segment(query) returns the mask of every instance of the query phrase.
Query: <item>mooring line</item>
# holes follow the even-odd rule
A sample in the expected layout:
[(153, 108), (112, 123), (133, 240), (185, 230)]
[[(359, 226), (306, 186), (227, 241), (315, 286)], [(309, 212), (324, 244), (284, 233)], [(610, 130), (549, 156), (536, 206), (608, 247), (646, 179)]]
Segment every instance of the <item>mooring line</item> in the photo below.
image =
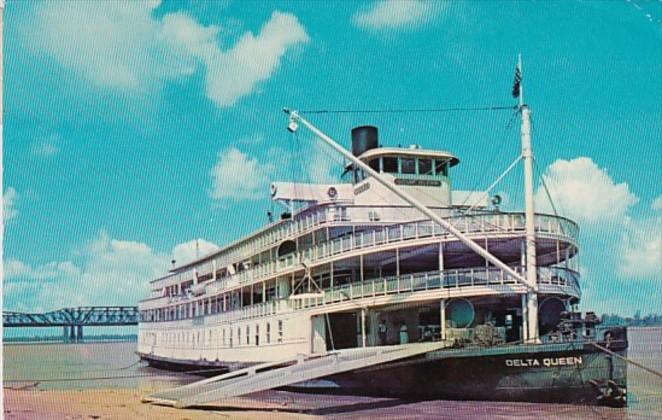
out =
[[(157, 377), (168, 376), (161, 373), (144, 373), (140, 374), (109, 376), (85, 377), (57, 378), (51, 378), (37, 379), (33, 378), (13, 379), (8, 379), (2, 381), (8, 383), (35, 382), (73, 382), (82, 381), (105, 380), (148, 377)], [(183, 371), (179, 373), (188, 374), (219, 372), (225, 372), (227, 369), (219, 368), (212, 369), (203, 369), (188, 371)]]
[(605, 347), (601, 346), (594, 342), (589, 344), (591, 344), (597, 348), (611, 355), (623, 360), (648, 372), (662, 378), (662, 372), (652, 369), (630, 359), (612, 351)]

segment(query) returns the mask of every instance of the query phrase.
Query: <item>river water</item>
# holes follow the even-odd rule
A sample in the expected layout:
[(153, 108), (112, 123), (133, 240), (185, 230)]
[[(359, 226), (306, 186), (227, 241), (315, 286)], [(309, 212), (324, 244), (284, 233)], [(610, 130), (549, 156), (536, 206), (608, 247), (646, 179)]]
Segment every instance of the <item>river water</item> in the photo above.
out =
[[(200, 378), (191, 375), (167, 372), (142, 366), (134, 352), (136, 343), (117, 343), (59, 344), (12, 344), (3, 346), (4, 357), (3, 376), (5, 387), (39, 389), (135, 389), (143, 391), (170, 387), (191, 382)], [(662, 418), (662, 379), (637, 367), (630, 365), (628, 369), (628, 386), (629, 408), (620, 410), (611, 409), (609, 417), (638, 418)], [(662, 371), (662, 326), (652, 328), (630, 328), (628, 332), (630, 341), (629, 358), (657, 371)], [(546, 404), (549, 408), (553, 411), (553, 405)], [(475, 403), (468, 402), (464, 404), (470, 405)]]

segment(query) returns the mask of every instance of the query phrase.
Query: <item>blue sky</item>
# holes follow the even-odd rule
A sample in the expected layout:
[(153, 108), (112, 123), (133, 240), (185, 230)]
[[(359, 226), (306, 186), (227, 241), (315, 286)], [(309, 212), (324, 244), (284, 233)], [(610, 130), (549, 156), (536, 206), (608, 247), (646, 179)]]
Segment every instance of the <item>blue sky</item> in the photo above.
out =
[[(145, 294), (147, 280), (164, 272), (173, 258), (182, 261), (195, 255), (195, 237), (205, 252), (265, 224), (269, 181), (284, 179), (330, 180), (336, 175), (335, 158), (303, 135), (297, 144), (286, 132), (282, 106), (304, 109), (350, 109), (452, 107), (514, 104), (510, 94), (516, 53), (523, 53), (525, 97), (533, 110), (535, 155), (561, 212), (580, 222), (584, 309), (622, 313), (662, 311), (662, 186), (662, 1), (603, 2), (291, 2), (105, 2), (85, 3), (8, 1), (4, 17), (4, 307), (16, 310), (45, 310), (66, 305), (131, 304)], [(416, 144), (453, 151), (462, 161), (453, 175), (456, 189), (485, 189), (519, 152), (518, 124), (509, 111), (442, 114), (350, 114), (313, 116), (314, 123), (347, 144), (350, 127), (365, 123), (378, 124), (383, 144)], [(519, 169), (499, 187), (514, 208), (521, 199)], [(540, 208), (547, 209), (543, 193), (538, 194)]]

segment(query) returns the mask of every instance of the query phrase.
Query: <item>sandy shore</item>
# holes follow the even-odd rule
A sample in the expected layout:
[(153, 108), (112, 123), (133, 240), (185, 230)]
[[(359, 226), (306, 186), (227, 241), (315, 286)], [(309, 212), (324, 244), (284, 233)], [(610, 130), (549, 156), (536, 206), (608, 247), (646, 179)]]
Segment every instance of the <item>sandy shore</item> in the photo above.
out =
[(16, 390), (4, 389), (4, 419), (33, 419), (37, 420), (66, 419), (182, 419), (219, 419), (224, 418), (254, 420), (267, 418), (276, 420), (283, 419), (307, 419), (317, 417), (282, 410), (287, 410), (282, 404), (246, 399), (237, 399), (232, 401), (226, 407), (212, 406), (195, 409), (178, 410), (174, 408), (141, 403), (140, 398), (142, 394), (136, 390)]
[[(305, 394), (280, 391), (269, 391), (227, 401), (220, 405), (212, 405), (184, 410), (141, 403), (140, 397), (147, 392), (127, 389), (115, 390), (16, 390), (4, 389), (5, 400), (4, 419), (37, 419), (41, 420), (62, 419), (189, 419), (301, 419), (321, 418), (330, 419), (446, 419), (453, 420), (483, 418), (506, 419), (565, 419), (569, 418), (621, 420), (629, 418), (626, 409), (614, 409), (576, 405), (490, 402), (442, 401), (410, 401), (393, 399)], [(631, 414), (630, 418), (646, 417), (646, 413)]]

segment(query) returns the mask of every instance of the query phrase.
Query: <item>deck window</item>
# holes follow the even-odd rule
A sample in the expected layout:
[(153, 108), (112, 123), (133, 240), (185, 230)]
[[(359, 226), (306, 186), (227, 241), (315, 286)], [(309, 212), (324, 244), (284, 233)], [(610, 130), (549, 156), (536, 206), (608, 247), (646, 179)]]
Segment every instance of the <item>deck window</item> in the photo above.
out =
[(383, 172), (386, 173), (397, 173), (398, 171), (398, 159), (395, 157), (384, 157), (383, 160)]
[(248, 326), (246, 326), (246, 343), (247, 345), (250, 344), (250, 327)]
[(418, 173), (421, 175), (432, 175), (432, 160), (430, 159), (419, 159), (418, 162)]
[(370, 160), (368, 163), (368, 166), (374, 170), (378, 172), (380, 171), (380, 167), (379, 158), (375, 158), (377, 159)]
[(278, 342), (281, 343), (283, 342), (283, 322), (284, 321), (280, 320), (278, 322)]
[(448, 174), (448, 169), (447, 162), (439, 160), (435, 160), (435, 171), (436, 175), (440, 175), (447, 176)]
[(415, 159), (413, 158), (401, 158), (401, 172), (404, 174), (415, 174), (415, 169), (416, 171), (415, 164)]

